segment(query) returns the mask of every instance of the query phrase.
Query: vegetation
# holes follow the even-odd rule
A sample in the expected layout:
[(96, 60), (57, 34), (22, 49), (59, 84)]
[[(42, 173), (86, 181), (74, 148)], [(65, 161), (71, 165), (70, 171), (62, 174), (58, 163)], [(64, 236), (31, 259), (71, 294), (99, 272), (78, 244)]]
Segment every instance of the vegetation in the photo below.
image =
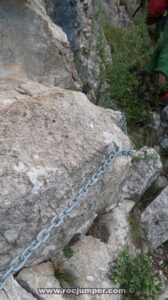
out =
[[(151, 42), (148, 33), (147, 27), (145, 21), (145, 13), (142, 14), (139, 24), (134, 24), (126, 28), (114, 27), (105, 21), (103, 15), (103, 9), (100, 9), (99, 13), (100, 23), (100, 27), (99, 38), (97, 44), (97, 55), (99, 59), (100, 79), (99, 86), (97, 90), (97, 98), (99, 98), (99, 105), (111, 108), (113, 108), (113, 103), (116, 103), (118, 107), (124, 111), (126, 115), (128, 124), (131, 127), (137, 127), (140, 125), (146, 125), (152, 120), (149, 113), (149, 109), (156, 107), (153, 94), (155, 90), (155, 84), (148, 82), (146, 86), (144, 83), (144, 71), (149, 59)], [(105, 47), (105, 40), (109, 44), (112, 56), (112, 63), (109, 63), (109, 59)], [(101, 92), (101, 88), (103, 84), (106, 86), (106, 97), (102, 97)]]
[(54, 272), (56, 279), (62, 284), (67, 284), (71, 287), (75, 287), (76, 286), (75, 281), (76, 283), (76, 278), (74, 274), (74, 273), (69, 270), (61, 269), (57, 267)]
[[(136, 258), (131, 257), (127, 249), (121, 252), (118, 258), (116, 265), (112, 274), (110, 277), (110, 280), (116, 283), (119, 283), (121, 288), (126, 290), (125, 299), (128, 300), (156, 300), (158, 299), (158, 295), (161, 291), (162, 287), (160, 277), (156, 276), (153, 268), (147, 256), (142, 253)], [(128, 292), (132, 290), (136, 292), (132, 294)]]
[(72, 248), (68, 245), (66, 245), (63, 250), (63, 253), (59, 255), (56, 266), (55, 267), (54, 274), (56, 278), (60, 283), (63, 287), (66, 283), (69, 287), (75, 287), (76, 285), (76, 281), (77, 279), (74, 273), (70, 270), (68, 270), (64, 268), (65, 258), (68, 259), (72, 257), (74, 253)]
[(70, 258), (73, 256), (74, 252), (72, 248), (68, 245), (64, 247), (63, 252), (64, 256), (69, 259)]

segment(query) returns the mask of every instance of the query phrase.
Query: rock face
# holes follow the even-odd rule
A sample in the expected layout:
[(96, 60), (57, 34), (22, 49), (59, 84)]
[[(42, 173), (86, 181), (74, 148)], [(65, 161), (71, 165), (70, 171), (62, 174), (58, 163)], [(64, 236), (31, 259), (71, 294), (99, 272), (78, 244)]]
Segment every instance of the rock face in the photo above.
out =
[(164, 300), (168, 299), (168, 287), (164, 292), (159, 298), (158, 300)]
[(119, 254), (124, 248), (128, 247), (133, 254), (134, 256), (136, 253), (135, 247), (133, 244), (130, 233), (130, 224), (128, 220), (129, 213), (133, 207), (135, 203), (133, 201), (129, 201), (125, 200), (117, 205), (117, 207), (112, 210), (112, 212), (105, 214), (100, 215), (98, 218), (97, 222), (92, 227), (90, 233), (104, 241), (107, 245), (107, 249), (110, 256), (110, 261), (113, 262), (116, 260)]
[(155, 149), (151, 148), (143, 147), (143, 148), (134, 154), (132, 161), (132, 169), (130, 178), (128, 178), (124, 185), (123, 190), (123, 197), (124, 199), (128, 199), (136, 201), (140, 200), (140, 199), (148, 188), (156, 181), (160, 174), (162, 169), (162, 165), (159, 154), (157, 153)]
[(7, 299), (14, 300), (33, 300), (37, 299), (32, 294), (28, 292), (18, 284), (18, 282), (12, 277), (14, 276), (10, 276), (5, 286), (3, 291), (1, 292), (0, 293), (0, 300), (9, 300)]
[(73, 57), (71, 53), (67, 37), (60, 27), (56, 26), (47, 15), (45, 9), (44, 0), (1, 0), (0, 5), (0, 36), (1, 40), (0, 65), (0, 88), (8, 88), (19, 85), (17, 84), (25, 81), (28, 79), (42, 83), (46, 85), (52, 86), (54, 85), (66, 88), (74, 88), (73, 71)]
[[(109, 270), (110, 256), (109, 256), (106, 244), (95, 238), (90, 236), (81, 236), (79, 241), (72, 247), (74, 253), (72, 257), (64, 262), (64, 268), (71, 271), (75, 274), (76, 278), (76, 285), (83, 288), (87, 288), (98, 289), (98, 288), (111, 289), (116, 287), (109, 279), (107, 275)], [(110, 292), (106, 294), (82, 294), (78, 296), (78, 299), (83, 300), (88, 300), (92, 299), (97, 300), (122, 300), (121, 295), (110, 294)], [(69, 299), (75, 299), (75, 296), (69, 296)], [(57, 266), (57, 259), (55, 263)]]
[(40, 289), (45, 289), (43, 288), (51, 289), (56, 288), (54, 289), (61, 288), (61, 287), (59, 283), (56, 279), (54, 275), (54, 267), (53, 263), (49, 262), (45, 263), (28, 268), (22, 270), (17, 277), (17, 280), (20, 285), (21, 286), (26, 290), (30, 292), (33, 295), (35, 295), (36, 299), (45, 300), (61, 300), (66, 299), (62, 296), (58, 294), (49, 294), (51, 295), (44, 294), (40, 294)]
[(141, 216), (141, 220), (143, 228), (145, 229), (148, 240), (152, 249), (155, 249), (161, 245), (168, 240), (168, 191), (168, 187), (166, 187), (162, 192), (145, 210), (142, 214)]
[[(86, 183), (112, 150), (118, 145), (122, 150), (130, 147), (130, 141), (116, 124), (116, 112), (113, 119), (113, 111), (97, 107), (90, 103), (84, 94), (65, 90), (58, 88), (48, 89), (38, 95), (38, 88), (33, 85), (20, 87), (22, 93), (12, 98), (6, 99), (6, 104), (0, 105), (0, 153), (1, 157), (0, 174), (0, 270), (7, 267), (12, 258), (27, 246), (41, 229), (48, 224), (53, 216), (61, 211), (72, 197), (78, 193), (78, 189)], [(58, 251), (78, 232), (86, 232), (99, 211), (109, 206), (114, 205), (118, 200), (123, 183), (129, 174), (130, 162), (130, 157), (122, 156), (114, 160), (103, 177), (90, 191), (88, 195), (65, 220), (60, 229), (55, 232), (45, 246), (29, 259), (28, 264), (40, 262), (49, 258)], [(30, 96), (23, 94), (24, 91), (28, 93), (36, 96)]]
[[(103, 63), (99, 55), (99, 50), (102, 46), (108, 58), (108, 62), (111, 63), (111, 52), (106, 39), (102, 30), (102, 16), (105, 15), (105, 19), (114, 26), (117, 25), (124, 27), (131, 23), (127, 7), (125, 1), (111, 0), (106, 1), (98, 0), (70, 1), (72, 0), (46, 0), (47, 11), (56, 25), (57, 23), (66, 33), (70, 42), (72, 51), (73, 51), (77, 68), (83, 84), (83, 89), (87, 86), (89, 87), (87, 93), (90, 100), (96, 103), (96, 92), (99, 88), (100, 80), (100, 70)], [(104, 92), (104, 87), (101, 83), (101, 91)]]

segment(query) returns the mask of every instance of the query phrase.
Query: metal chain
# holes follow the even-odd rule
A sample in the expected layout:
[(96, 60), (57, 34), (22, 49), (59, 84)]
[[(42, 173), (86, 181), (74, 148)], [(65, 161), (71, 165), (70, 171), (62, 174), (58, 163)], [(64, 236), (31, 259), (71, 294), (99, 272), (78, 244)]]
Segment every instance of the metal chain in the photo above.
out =
[[(54, 216), (51, 220), (49, 226), (41, 230), (36, 237), (28, 247), (12, 260), (8, 269), (4, 275), (0, 275), (0, 290), (2, 290), (6, 283), (8, 277), (13, 273), (17, 272), (22, 269), (25, 265), (27, 261), (34, 252), (36, 250), (43, 244), (47, 241), (51, 234), (53, 230), (59, 227), (62, 223), (65, 217), (76, 207), (79, 202), (79, 200), (87, 195), (92, 186), (96, 184), (102, 175), (106, 172), (108, 167), (115, 158), (122, 155), (127, 156), (133, 154), (133, 148), (131, 147), (125, 150), (121, 150), (117, 147), (109, 156), (93, 175), (86, 185), (80, 188), (77, 195), (73, 199), (69, 200), (67, 206), (63, 210), (58, 216)], [(121, 112), (123, 125), (123, 131), (127, 136), (127, 125), (126, 118), (123, 112)]]

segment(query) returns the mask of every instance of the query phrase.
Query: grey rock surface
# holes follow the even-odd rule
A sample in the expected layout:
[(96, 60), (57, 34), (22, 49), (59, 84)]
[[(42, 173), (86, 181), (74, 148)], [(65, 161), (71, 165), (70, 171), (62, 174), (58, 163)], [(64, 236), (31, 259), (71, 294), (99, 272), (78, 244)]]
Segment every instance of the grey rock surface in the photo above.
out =
[(149, 242), (151, 249), (155, 249), (161, 245), (168, 240), (168, 189), (168, 185), (157, 198), (145, 209), (141, 216), (141, 220), (142, 226), (144, 229), (146, 233), (147, 238)]
[(123, 190), (123, 197), (124, 199), (128, 199), (136, 201), (140, 200), (140, 199), (148, 188), (156, 181), (160, 174), (162, 169), (162, 165), (159, 154), (157, 153), (155, 149), (151, 148), (149, 148), (145, 146), (137, 152), (134, 155), (132, 159), (132, 169), (130, 178), (128, 178), (124, 185)]
[(167, 178), (163, 176), (159, 176), (155, 184), (155, 187), (156, 185), (157, 189), (161, 189), (165, 188), (168, 184), (168, 179)]
[[(100, 165), (117, 145), (122, 149), (127, 149), (130, 145), (130, 141), (116, 124), (116, 113), (113, 119), (113, 112), (93, 105), (84, 94), (57, 88), (49, 89), (42, 94), (38, 95), (36, 87), (28, 88), (24, 85), (24, 90), (31, 94), (36, 93), (35, 97), (22, 94), (18, 97), (13, 98), (12, 103), (6, 100), (6, 105), (0, 106), (0, 154), (1, 158), (0, 173), (0, 270), (7, 267), (12, 258), (27, 246), (44, 226), (49, 225), (49, 221), (67, 205), (69, 199), (78, 193), (78, 189), (87, 182)], [(33, 255), (27, 264), (38, 263), (49, 258), (63, 247), (78, 232), (85, 233), (91, 225), (97, 213), (109, 206), (114, 205), (119, 199), (123, 183), (129, 174), (131, 157), (123, 156), (114, 160), (101, 180), (90, 191), (88, 195), (65, 220), (61, 228), (54, 232), (50, 240), (39, 250)]]
[(132, 201), (125, 200), (117, 205), (117, 207), (115, 208), (110, 212), (106, 214), (103, 214), (98, 217), (98, 221), (96, 223), (96, 228), (95, 230), (102, 239), (106, 238), (106, 242), (108, 253), (109, 253), (111, 262), (114, 262), (117, 258), (119, 254), (124, 248), (128, 247), (131, 253), (134, 255), (138, 252), (137, 251), (132, 241), (130, 231), (130, 223), (128, 219), (129, 215), (129, 213), (132, 209), (135, 203), (136, 202)]
[(37, 81), (46, 85), (53, 86), (53, 85), (68, 88), (74, 88), (73, 71), (74, 71), (73, 60), (73, 56), (71, 52), (68, 40), (66, 35), (61, 28), (54, 24), (48, 16), (45, 9), (45, 5), (43, 0), (0, 0), (0, 23), (1, 41), (0, 64), (0, 88), (7, 89), (15, 87), (20, 83), (29, 80)]
[[(84, 288), (88, 288), (96, 289), (101, 288), (110, 289), (118, 287), (112, 283), (108, 278), (107, 274), (109, 269), (110, 257), (107, 248), (106, 244), (95, 238), (91, 236), (81, 236), (79, 241), (72, 247), (74, 253), (72, 257), (64, 262), (64, 268), (72, 271), (76, 276), (76, 282), (77, 286)], [(120, 300), (122, 295), (117, 295), (108, 293), (110, 294), (84, 294), (79, 295), (77, 299), (84, 300), (88, 300), (92, 299), (97, 300), (99, 299), (104, 300)], [(72, 296), (69, 296), (69, 299), (76, 299)], [(57, 265), (57, 258), (55, 261), (55, 265)]]
[(159, 296), (158, 300), (167, 300), (168, 298), (168, 287), (167, 287), (163, 294)]
[[(118, 25), (119, 26), (124, 27), (128, 26), (131, 22), (126, 1), (110, 0), (106, 1), (96, 0), (73, 1), (65, 0), (46, 0), (47, 11), (55, 23), (59, 25), (66, 33), (70, 42), (78, 70), (80, 76), (84, 86), (88, 84), (89, 88), (87, 94), (90, 100), (95, 103), (97, 100), (96, 92), (99, 88), (100, 80), (100, 72), (102, 61), (98, 53), (101, 46), (105, 51), (108, 63), (112, 63), (111, 51), (102, 29), (102, 16), (104, 15), (105, 19), (114, 26)], [(103, 95), (107, 84), (101, 82), (101, 92)]]
[(18, 283), (14, 278), (13, 276), (10, 276), (8, 279), (6, 284), (3, 290), (4, 291), (0, 291), (0, 300), (33, 300), (37, 299), (32, 294), (28, 292), (18, 284)]
[(36, 299), (45, 300), (61, 300), (65, 299), (62, 295), (56, 294), (44, 294), (40, 293), (40, 289), (45, 289), (43, 288), (50, 289), (59, 289), (61, 288), (60, 284), (57, 280), (54, 275), (54, 266), (52, 262), (46, 262), (48, 263), (43, 263), (39, 265), (36, 265), (32, 267), (26, 268), (21, 271), (17, 277), (17, 280), (20, 285), (32, 294), (36, 296)]

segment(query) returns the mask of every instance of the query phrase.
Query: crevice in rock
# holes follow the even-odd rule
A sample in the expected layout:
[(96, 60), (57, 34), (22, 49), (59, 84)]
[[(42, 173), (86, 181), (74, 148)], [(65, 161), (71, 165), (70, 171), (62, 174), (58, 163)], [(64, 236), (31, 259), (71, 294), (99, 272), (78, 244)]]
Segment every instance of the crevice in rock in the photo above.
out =
[(8, 300), (9, 299), (10, 300), (7, 293), (5, 289), (1, 290), (4, 292)]
[[(75, 54), (75, 35), (77, 24), (77, 10), (76, 6), (77, 6), (76, 0), (63, 0), (65, 1), (59, 0), (54, 0), (50, 1), (48, 0), (46, 4), (46, 9), (47, 13), (51, 18), (56, 25), (60, 26), (67, 35), (68, 39), (69, 40), (72, 52)], [(52, 4), (52, 10), (50, 10), (51, 6), (51, 2)]]
[(98, 239), (102, 242), (106, 243), (107, 244), (109, 239), (110, 233), (109, 233), (107, 225), (103, 222), (100, 222), (99, 219), (99, 215), (95, 220), (94, 222), (86, 234), (86, 235), (90, 236), (94, 236), (93, 237)]
[(23, 280), (16, 277), (15, 278), (15, 279), (20, 286), (27, 292), (31, 294), (32, 294), (33, 297), (38, 300), (44, 300), (44, 298), (40, 297), (29, 285), (28, 283)]

